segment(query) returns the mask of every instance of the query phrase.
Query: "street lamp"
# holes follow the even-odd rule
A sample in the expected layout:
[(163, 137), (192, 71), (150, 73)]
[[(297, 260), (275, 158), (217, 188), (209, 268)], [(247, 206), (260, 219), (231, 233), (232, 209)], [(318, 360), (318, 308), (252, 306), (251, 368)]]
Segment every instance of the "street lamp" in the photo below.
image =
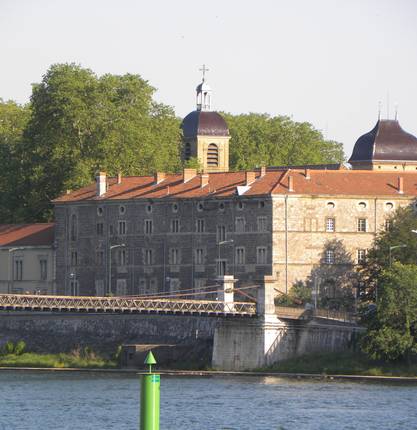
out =
[(404, 244), (399, 244), (401, 245), (390, 246), (389, 249), (389, 265), (391, 268), (392, 264), (392, 250), (395, 249), (400, 248), (404, 248), (408, 246)]
[[(221, 248), (219, 248), (223, 245), (230, 244), (234, 243), (234, 240), (232, 239), (229, 240), (221, 241), (218, 242), (218, 256), (219, 272), (219, 276), (220, 276), (221, 258), (221, 256), (220, 252)], [(225, 269), (224, 274), (225, 275), (226, 275), (225, 271), (226, 271)]]
[(108, 283), (108, 293), (110, 296), (111, 292), (111, 260), (112, 250), (116, 248), (124, 247), (127, 245), (123, 244), (120, 244), (116, 245), (111, 245), (109, 248), (109, 264)]
[(77, 281), (76, 277), (76, 273), (74, 272), (73, 272), (69, 274), (69, 277), (71, 281), (70, 285), (71, 291), (71, 295), (76, 296), (78, 295)]

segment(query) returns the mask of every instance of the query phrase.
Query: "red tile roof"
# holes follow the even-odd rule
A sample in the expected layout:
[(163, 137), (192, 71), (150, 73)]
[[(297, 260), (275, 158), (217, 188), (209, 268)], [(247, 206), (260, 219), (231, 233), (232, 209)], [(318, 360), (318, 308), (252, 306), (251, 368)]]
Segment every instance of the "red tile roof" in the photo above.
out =
[[(265, 175), (261, 177), (259, 171), (256, 174), (256, 179), (242, 195), (247, 196), (285, 194), (332, 195), (394, 196), (417, 196), (417, 172), (388, 172), (357, 170), (308, 170), (310, 179), (306, 179), (306, 169), (288, 169), (284, 171), (271, 170), (266, 171)], [(60, 203), (95, 200), (95, 201), (108, 200), (175, 198), (224, 197), (237, 195), (237, 186), (245, 186), (245, 172), (230, 172), (226, 173), (210, 173), (208, 186), (201, 188), (199, 174), (184, 184), (182, 174), (167, 174), (165, 180), (156, 184), (153, 176), (125, 177), (118, 184), (116, 178), (108, 178), (108, 191), (101, 197), (96, 196), (96, 185), (92, 184), (88, 186), (59, 197), (53, 202)], [(398, 193), (398, 184), (399, 176), (403, 178), (404, 190), (403, 194)], [(288, 191), (288, 176), (293, 178), (293, 192)]]
[(52, 246), (54, 239), (54, 223), (40, 223), (38, 224), (0, 224), (0, 246)]

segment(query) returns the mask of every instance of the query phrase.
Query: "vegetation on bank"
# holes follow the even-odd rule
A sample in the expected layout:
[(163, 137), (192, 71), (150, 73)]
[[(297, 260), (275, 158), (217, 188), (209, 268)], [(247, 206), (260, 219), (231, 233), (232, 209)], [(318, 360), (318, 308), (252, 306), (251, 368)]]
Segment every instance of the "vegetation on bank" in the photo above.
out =
[(398, 362), (392, 363), (381, 360), (371, 360), (364, 353), (345, 352), (335, 353), (309, 354), (283, 361), (267, 368), (258, 369), (261, 371), (271, 371), (283, 373), (295, 373), (345, 375), (382, 376), (390, 376), (417, 377), (417, 363), (413, 364), (408, 364), (405, 362)]
[(118, 356), (120, 352), (119, 348), (112, 359), (107, 359), (100, 356), (94, 352), (91, 348), (87, 347), (83, 349), (75, 349), (69, 353), (46, 354), (30, 352), (25, 352), (26, 345), (22, 340), (14, 344), (9, 341), (4, 346), (0, 354), (0, 367), (22, 367), (45, 368), (118, 368)]

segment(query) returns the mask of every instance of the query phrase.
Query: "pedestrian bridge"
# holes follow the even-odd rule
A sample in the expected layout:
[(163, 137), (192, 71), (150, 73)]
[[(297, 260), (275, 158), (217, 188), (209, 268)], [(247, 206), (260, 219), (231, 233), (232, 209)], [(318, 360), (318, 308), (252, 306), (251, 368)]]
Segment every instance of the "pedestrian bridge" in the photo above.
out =
[(198, 300), (155, 298), (115, 297), (62, 296), (32, 295), (0, 294), (0, 310), (15, 311), (64, 312), (109, 313), (167, 314), (176, 315), (193, 315), (227, 317), (256, 317), (256, 304), (252, 302), (233, 302)]

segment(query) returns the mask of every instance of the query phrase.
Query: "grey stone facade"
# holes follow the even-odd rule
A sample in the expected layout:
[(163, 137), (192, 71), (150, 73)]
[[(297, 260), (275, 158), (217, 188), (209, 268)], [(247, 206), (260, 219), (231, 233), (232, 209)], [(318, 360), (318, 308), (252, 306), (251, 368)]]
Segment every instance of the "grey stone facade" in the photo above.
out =
[[(248, 198), (237, 196), (230, 198), (178, 199), (173, 198), (88, 201), (56, 204), (55, 209), (57, 253), (57, 294), (101, 295), (105, 294), (130, 295), (154, 294), (165, 291), (187, 290), (191, 294), (206, 286), (215, 285), (217, 276), (224, 274), (233, 275), (239, 280), (238, 285), (251, 284), (272, 272), (272, 199), (268, 197)], [(111, 250), (111, 288), (108, 283), (110, 247), (116, 245), (125, 245)], [(215, 299), (215, 295), (199, 294), (188, 298), (200, 298)]]

